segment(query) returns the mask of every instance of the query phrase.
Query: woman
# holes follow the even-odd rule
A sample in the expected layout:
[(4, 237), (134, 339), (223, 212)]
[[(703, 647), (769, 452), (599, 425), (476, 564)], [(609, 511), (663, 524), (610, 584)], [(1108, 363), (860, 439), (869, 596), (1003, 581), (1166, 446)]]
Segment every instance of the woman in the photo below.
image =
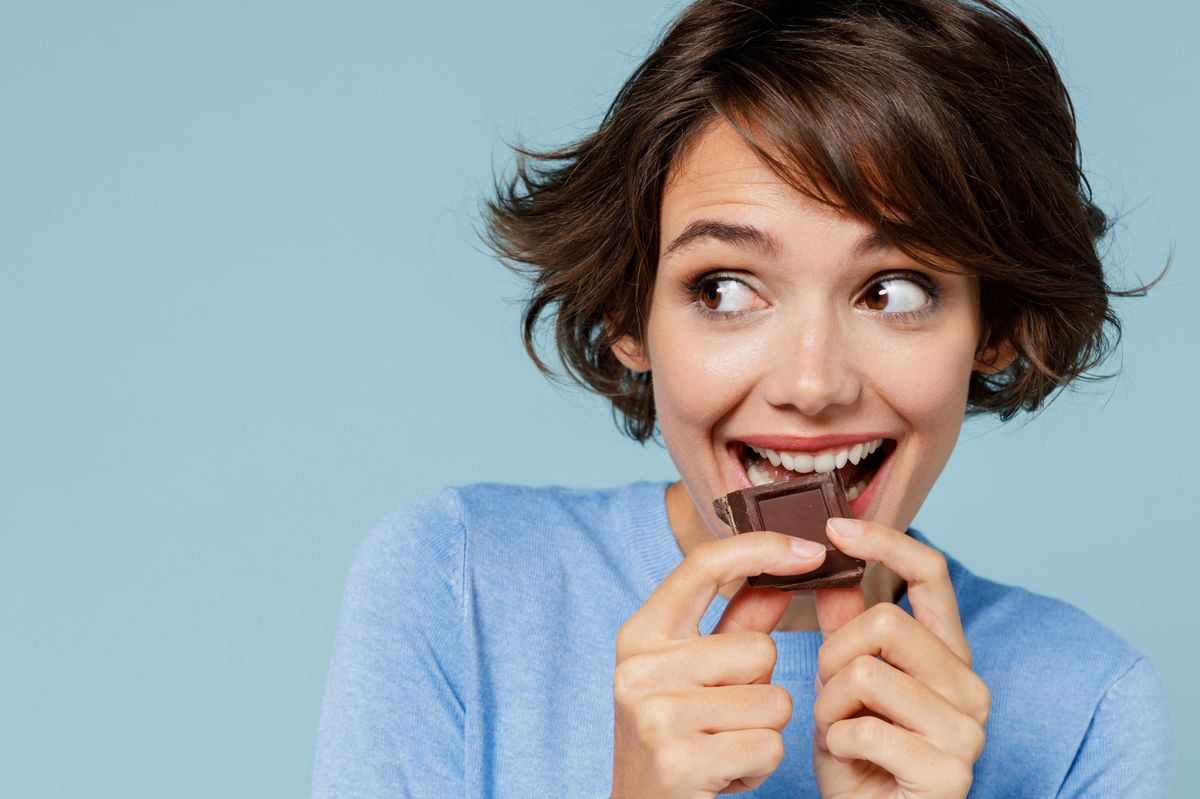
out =
[[(406, 503), (365, 542), (351, 572), (321, 726), (313, 795), (698, 797), (745, 791), (768, 797), (1164, 796), (1170, 739), (1163, 693), (1147, 660), (1078, 609), (970, 574), (909, 526), (951, 453), (966, 413), (1031, 411), (1104, 358), (1118, 329), (1095, 245), (1107, 228), (1082, 176), (1071, 104), (1047, 51), (1018, 19), (994, 4), (931, 0), (860, 2), (700, 2), (688, 7), (622, 89), (597, 132), (561, 152), (523, 153), (517, 176), (489, 206), (492, 245), (534, 280), (524, 331), (531, 357), (537, 321), (552, 312), (561, 360), (578, 381), (610, 398), (628, 434), (642, 442), (660, 432), (682, 480), (671, 485), (638, 483), (603, 492), (472, 484)], [(712, 511), (712, 500), (739, 488), (835, 467), (848, 482), (852, 519), (830, 520), (830, 541), (870, 564), (861, 588), (791, 593), (745, 585), (748, 575), (806, 573), (821, 564), (826, 550), (772, 531), (733, 536)]]

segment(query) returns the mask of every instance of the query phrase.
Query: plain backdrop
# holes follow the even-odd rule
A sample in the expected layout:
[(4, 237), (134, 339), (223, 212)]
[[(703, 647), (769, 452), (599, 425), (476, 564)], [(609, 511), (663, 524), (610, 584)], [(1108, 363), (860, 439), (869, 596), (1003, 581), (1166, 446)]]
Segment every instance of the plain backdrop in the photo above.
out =
[[(678, 6), (638, 0), (432, 3), (339, 2), (4, 2), (0, 8), (0, 795), (7, 797), (278, 797), (306, 795), (322, 690), (343, 580), (357, 542), (395, 503), (449, 484), (488, 481), (594, 487), (675, 476), (664, 450), (622, 439), (602, 402), (548, 385), (528, 361), (517, 338), (522, 285), (488, 256), (473, 233), (494, 173), (512, 167), (503, 139), (542, 147), (566, 142), (590, 128)], [(1195, 518), (1196, 378), (1197, 96), (1196, 6), (1173, 1), (1030, 0), (1014, 7), (1046, 38), (1075, 96), (1088, 171), (1102, 206), (1123, 215), (1107, 257), (1119, 286), (1154, 277), (1174, 246), (1174, 270), (1148, 297), (1118, 303), (1126, 327), (1120, 378), (1062, 397), (1033, 421), (972, 423), (915, 524), (976, 572), (1078, 604), (1151, 656), (1169, 691), (1177, 734), (1175, 796), (1200, 789), (1200, 707), (1193, 580), (1200, 548)]]

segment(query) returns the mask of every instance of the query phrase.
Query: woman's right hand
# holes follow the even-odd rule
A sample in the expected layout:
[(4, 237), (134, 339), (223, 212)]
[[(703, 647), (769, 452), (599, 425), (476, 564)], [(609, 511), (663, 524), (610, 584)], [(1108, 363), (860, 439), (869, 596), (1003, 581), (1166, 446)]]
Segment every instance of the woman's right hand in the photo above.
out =
[(769, 684), (777, 653), (769, 634), (786, 610), (791, 592), (742, 585), (711, 635), (699, 634), (699, 621), (722, 585), (759, 573), (800, 574), (814, 570), (825, 560), (825, 546), (779, 533), (758, 531), (706, 542), (695, 547), (619, 631), (616, 641), (614, 744), (612, 799), (638, 799), (642, 797), (713, 797), (719, 793), (736, 793), (758, 787), (779, 765), (784, 755), (781, 732), (793, 713), (790, 695), (785, 688)]

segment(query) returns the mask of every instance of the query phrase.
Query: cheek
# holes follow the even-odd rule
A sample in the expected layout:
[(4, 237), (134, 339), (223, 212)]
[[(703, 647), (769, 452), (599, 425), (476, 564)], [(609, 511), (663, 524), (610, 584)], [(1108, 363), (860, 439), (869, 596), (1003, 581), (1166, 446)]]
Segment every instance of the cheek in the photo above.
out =
[(764, 349), (764, 345), (753, 337), (724, 336), (718, 341), (691, 324), (652, 326), (649, 337), (656, 409), (665, 437), (676, 427), (709, 428), (743, 399), (757, 378)]
[(901, 338), (881, 346), (872, 361), (871, 371), (873, 382), (887, 397), (889, 404), (908, 421), (914, 432), (954, 445), (964, 414), (974, 353), (970, 332), (964, 330), (961, 334), (947, 335), (945, 331)]

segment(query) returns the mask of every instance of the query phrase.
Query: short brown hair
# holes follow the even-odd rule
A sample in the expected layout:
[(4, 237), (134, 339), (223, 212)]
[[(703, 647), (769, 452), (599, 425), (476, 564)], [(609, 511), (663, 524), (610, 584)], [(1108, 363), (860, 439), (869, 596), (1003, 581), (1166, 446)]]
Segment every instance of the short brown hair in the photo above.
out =
[(557, 351), (570, 379), (609, 398), (626, 434), (643, 443), (656, 433), (650, 372), (635, 373), (619, 363), (610, 346), (624, 335), (643, 342), (658, 258), (660, 205), (666, 176), (679, 154), (709, 122), (725, 118), (780, 177), (808, 195), (868, 222), (890, 243), (931, 268), (949, 262), (979, 278), (985, 348), (1006, 341), (1017, 355), (1002, 371), (971, 373), (967, 413), (996, 412), (1005, 421), (1021, 410), (1037, 410), (1055, 392), (1099, 365), (1120, 340), (1120, 325), (1108, 298), (1141, 295), (1153, 284), (1124, 292), (1108, 288), (1097, 246), (1109, 232), (1109, 218), (1094, 204), (1081, 161), (1074, 108), (1050, 54), (1026, 24), (991, 0), (698, 0), (686, 8), (620, 90), (596, 131), (567, 146), (538, 153), (518, 146), (515, 176), (496, 184), (496, 198), (487, 202), (487, 241), (504, 262), (533, 283), (521, 326), (526, 350), (545, 375), (557, 377), (536, 352), (535, 332), (542, 314), (554, 312)]

